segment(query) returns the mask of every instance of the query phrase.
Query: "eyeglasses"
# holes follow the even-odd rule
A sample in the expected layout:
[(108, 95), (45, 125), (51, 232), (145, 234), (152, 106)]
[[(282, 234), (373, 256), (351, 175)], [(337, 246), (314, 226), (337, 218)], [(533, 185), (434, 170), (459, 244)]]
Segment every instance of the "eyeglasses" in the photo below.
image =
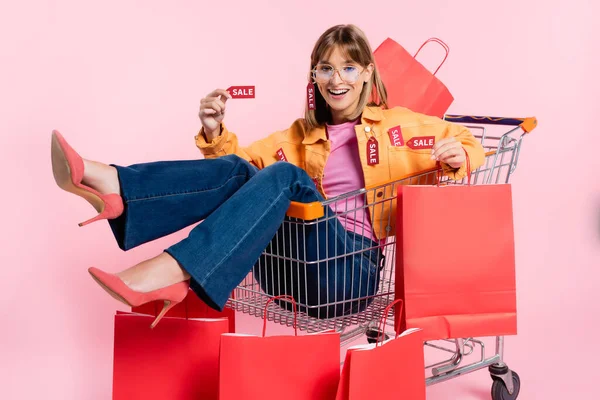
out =
[(356, 66), (345, 66), (340, 69), (335, 68), (330, 65), (326, 64), (322, 64), (316, 66), (312, 71), (312, 75), (315, 80), (319, 83), (328, 83), (333, 77), (336, 71), (340, 77), (340, 79), (346, 83), (351, 84), (355, 83), (359, 78), (362, 73), (365, 69), (359, 71)]

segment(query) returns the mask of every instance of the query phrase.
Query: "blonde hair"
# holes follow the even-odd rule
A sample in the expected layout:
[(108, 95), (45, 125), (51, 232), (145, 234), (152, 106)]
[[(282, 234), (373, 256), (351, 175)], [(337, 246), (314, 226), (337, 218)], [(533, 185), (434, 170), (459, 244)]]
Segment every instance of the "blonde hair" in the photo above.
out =
[[(359, 117), (366, 106), (381, 106), (387, 109), (387, 93), (383, 82), (381, 78), (369, 43), (363, 31), (353, 24), (334, 26), (325, 31), (317, 41), (312, 51), (309, 77), (312, 81), (311, 72), (319, 62), (327, 57), (337, 46), (353, 61), (366, 68), (371, 62), (374, 66), (371, 79), (364, 84), (357, 107), (349, 119), (355, 119)], [(315, 84), (315, 110), (310, 110), (306, 104), (305, 115), (306, 126), (309, 130), (323, 125), (330, 120), (331, 114), (326, 102), (319, 90)]]

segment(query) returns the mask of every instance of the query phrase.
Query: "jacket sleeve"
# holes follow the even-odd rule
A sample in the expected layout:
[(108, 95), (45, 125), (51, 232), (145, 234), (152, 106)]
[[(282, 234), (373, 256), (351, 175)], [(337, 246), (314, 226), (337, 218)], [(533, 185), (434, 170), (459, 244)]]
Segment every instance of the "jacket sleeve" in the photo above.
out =
[[(471, 171), (475, 170), (484, 164), (485, 160), (485, 151), (479, 140), (465, 127), (454, 123), (446, 122), (447, 123), (445, 138), (454, 137), (462, 144), (467, 154), (470, 161)], [(466, 162), (459, 168), (453, 168), (445, 163), (441, 164), (445, 175), (454, 180), (459, 180), (467, 176), (467, 167)]]
[(274, 157), (275, 153), (274, 148), (279, 132), (275, 132), (267, 137), (254, 142), (250, 145), (246, 147), (240, 146), (236, 134), (228, 130), (223, 123), (221, 126), (221, 134), (212, 141), (208, 142), (205, 136), (203, 127), (195, 138), (196, 145), (206, 158), (215, 158), (226, 155), (234, 154), (252, 163), (260, 169), (264, 168), (266, 165), (270, 164), (267, 159)]

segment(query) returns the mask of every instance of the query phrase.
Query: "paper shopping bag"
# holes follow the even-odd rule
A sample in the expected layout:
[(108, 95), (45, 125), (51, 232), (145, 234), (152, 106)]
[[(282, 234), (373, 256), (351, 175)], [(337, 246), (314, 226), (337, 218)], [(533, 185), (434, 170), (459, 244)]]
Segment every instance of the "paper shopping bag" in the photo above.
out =
[[(334, 399), (339, 378), (340, 367), (339, 358), (340, 334), (335, 332), (329, 332), (297, 336), (284, 336), (264, 337), (267, 319), (265, 314), (265, 323), (262, 337), (233, 334), (224, 334), (221, 338), (219, 383), (219, 400), (238, 400), (242, 399), (257, 400), (329, 400)], [(296, 308), (295, 303), (290, 296), (277, 296), (270, 300), (286, 298), (293, 302), (294, 311)]]
[[(386, 87), (388, 98), (388, 104), (390, 108), (400, 106), (408, 108), (413, 111), (442, 118), (454, 99), (449, 90), (435, 75), (447, 58), (449, 51), (448, 46), (438, 38), (432, 38), (426, 41), (417, 52), (414, 57), (410, 54), (399, 44), (389, 37), (373, 52), (382, 79)], [(424, 46), (434, 42), (440, 44), (446, 50), (446, 56), (433, 74), (419, 62), (416, 57)]]
[(507, 184), (494, 185), (400, 186), (397, 199), (397, 218), (396, 297), (404, 300), (403, 315), (395, 315), (396, 331), (403, 331), (408, 328), (419, 327), (424, 329), (424, 340), (481, 336), (509, 335), (517, 333), (514, 237), (511, 186)]
[[(426, 387), (425, 382), (425, 368), (423, 346), (423, 331), (415, 328), (406, 331), (392, 339), (383, 342), (379, 340), (373, 344), (355, 346), (348, 348), (335, 400), (359, 400), (375, 398), (382, 399), (398, 399), (425, 400)], [(386, 322), (380, 325), (381, 333)], [(387, 316), (389, 308), (382, 314)], [(390, 306), (402, 300), (396, 300)]]
[(220, 335), (228, 331), (229, 324), (226, 318), (212, 319), (185, 319), (164, 317), (154, 329), (148, 328), (155, 317), (140, 314), (118, 313), (115, 318), (113, 389), (113, 400), (143, 399), (148, 400), (165, 400), (218, 399), (218, 375)]
[[(204, 302), (190, 289), (186, 298), (168, 311), (166, 317), (193, 318), (228, 318), (229, 322), (229, 332), (235, 332), (235, 313), (233, 309), (227, 308), (220, 312), (211, 308)], [(137, 307), (132, 307), (132, 312), (135, 313), (157, 316), (163, 307), (163, 301), (153, 301)]]

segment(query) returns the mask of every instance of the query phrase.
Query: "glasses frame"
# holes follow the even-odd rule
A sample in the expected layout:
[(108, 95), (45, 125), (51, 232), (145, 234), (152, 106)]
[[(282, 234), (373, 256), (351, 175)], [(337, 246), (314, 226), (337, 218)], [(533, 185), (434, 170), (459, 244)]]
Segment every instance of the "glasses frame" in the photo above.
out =
[[(352, 81), (348, 81), (344, 79), (341, 75), (341, 69), (337, 68), (334, 68), (332, 65), (328, 64), (317, 64), (311, 71), (311, 75), (315, 82), (322, 83), (327, 83), (331, 81), (334, 77), (336, 73), (336, 71), (338, 75), (342, 81), (348, 84), (353, 84), (357, 82), (362, 74), (367, 68), (365, 66), (358, 74), (356, 80)], [(320, 66), (318, 65), (324, 66), (328, 66), (332, 68), (333, 72), (330, 78), (326, 81), (318, 81), (316, 77), (317, 70), (317, 66)], [(341, 67), (343, 68), (347, 67), (346, 65), (345, 67)]]

